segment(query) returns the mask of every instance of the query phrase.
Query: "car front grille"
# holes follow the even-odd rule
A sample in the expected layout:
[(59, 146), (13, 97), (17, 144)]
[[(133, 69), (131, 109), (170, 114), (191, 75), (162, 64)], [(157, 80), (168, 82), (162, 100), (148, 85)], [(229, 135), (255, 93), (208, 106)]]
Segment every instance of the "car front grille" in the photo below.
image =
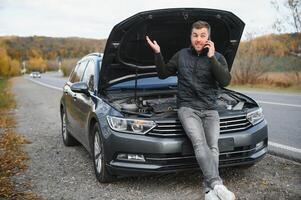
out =
[[(157, 126), (149, 132), (150, 135), (165, 136), (177, 136), (184, 135), (185, 133), (181, 124), (179, 120), (160, 120), (156, 121)], [(220, 119), (220, 133), (223, 134), (227, 134), (225, 133), (240, 131), (245, 130), (251, 126), (252, 124), (247, 120), (246, 115), (238, 115), (240, 116), (222, 117)]]
[(220, 132), (223, 133), (239, 131), (244, 130), (250, 127), (252, 124), (247, 120), (246, 115), (239, 115), (241, 116), (227, 117), (220, 118)]
[[(172, 168), (176, 169), (185, 168), (198, 168), (198, 165), (195, 157), (194, 154), (189, 155), (175, 154), (167, 154), (165, 155), (146, 155), (146, 160), (148, 163), (165, 166), (161, 169), (167, 168), (171, 169)], [(266, 147), (267, 141), (265, 141), (265, 146), (260, 149), (255, 149), (255, 145), (240, 147), (234, 147), (236, 148), (232, 151), (222, 152), (219, 154), (219, 165), (221, 166), (234, 165), (244, 162), (252, 161), (254, 159), (250, 157), (255, 153)]]

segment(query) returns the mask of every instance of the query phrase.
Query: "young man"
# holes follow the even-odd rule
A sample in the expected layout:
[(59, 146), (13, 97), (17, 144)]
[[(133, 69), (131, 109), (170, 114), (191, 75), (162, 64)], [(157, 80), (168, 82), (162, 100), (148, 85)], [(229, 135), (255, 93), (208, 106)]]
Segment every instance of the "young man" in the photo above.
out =
[(204, 175), (204, 184), (206, 189), (205, 200), (213, 199), (231, 200), (235, 200), (235, 195), (224, 186), (219, 174), (218, 168), (219, 160), (218, 140), (219, 136), (219, 116), (216, 110), (216, 104), (218, 89), (218, 85), (223, 87), (229, 84), (231, 78), (225, 58), (220, 53), (216, 52), (214, 44), (210, 39), (210, 25), (204, 21), (198, 21), (192, 24), (191, 37), (191, 47), (179, 50), (165, 65), (161, 52), (160, 47), (156, 41), (151, 41), (147, 35), (146, 40), (155, 53), (155, 63), (159, 77), (162, 79), (172, 75), (178, 75), (178, 92), (177, 96), (178, 112), (178, 116), (187, 135), (190, 139), (192, 143), (197, 161)]

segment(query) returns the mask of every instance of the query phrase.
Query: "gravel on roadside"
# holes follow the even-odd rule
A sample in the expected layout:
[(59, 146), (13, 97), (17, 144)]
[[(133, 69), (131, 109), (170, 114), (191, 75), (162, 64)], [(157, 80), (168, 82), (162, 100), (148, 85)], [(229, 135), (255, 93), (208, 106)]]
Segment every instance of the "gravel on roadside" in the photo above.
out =
[[(70, 147), (64, 147), (61, 137), (61, 128), (59, 110), (59, 102), (62, 92), (44, 87), (33, 83), (20, 77), (14, 79), (13, 90), (17, 104), (17, 108), (15, 112), (17, 124), (17, 132), (25, 136), (32, 143), (25, 146), (25, 149), (30, 159), (28, 163), (29, 168), (25, 174), (13, 177), (16, 184), (20, 184), (24, 181), (30, 180), (33, 191), (45, 199), (81, 199), (85, 200), (90, 199), (153, 199), (165, 200), (178, 199), (204, 199), (201, 181), (202, 181), (202, 176), (200, 171), (195, 171), (139, 177), (135, 177), (123, 178), (113, 183), (107, 184), (102, 184), (96, 181), (93, 170), (92, 161), (87, 152), (82, 146)], [(301, 164), (274, 156), (268, 154), (264, 159), (255, 165), (249, 168), (222, 168), (219, 173), (224, 180), (225, 185), (236, 194), (237, 199), (274, 199), (285, 200), (283, 199), (296, 200), (301, 199)]]

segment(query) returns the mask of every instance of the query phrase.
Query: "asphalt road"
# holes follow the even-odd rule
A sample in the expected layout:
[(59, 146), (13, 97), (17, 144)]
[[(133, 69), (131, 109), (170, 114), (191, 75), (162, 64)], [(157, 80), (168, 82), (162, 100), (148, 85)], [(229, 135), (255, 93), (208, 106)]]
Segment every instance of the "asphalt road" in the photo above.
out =
[[(261, 93), (246, 93), (245, 93), (259, 102), (263, 109), (265, 117), (269, 124), (270, 139), (275, 142), (300, 149), (301, 149), (301, 95), (294, 95), (272, 94), (272, 95)], [(278, 103), (278, 102), (282, 104), (271, 104), (274, 103)], [(268, 101), (270, 103), (264, 103)]]
[[(269, 134), (269, 151), (274, 154), (286, 157), (301, 162), (301, 95), (297, 94), (287, 94), (281, 93), (245, 91), (239, 91), (256, 100), (263, 108), (265, 117), (268, 122)], [(48, 87), (52, 87), (54, 89), (60, 90), (63, 86), (67, 79), (68, 78), (63, 78), (61, 74), (56, 72), (50, 72), (45, 74), (42, 74), (42, 78), (37, 78), (33, 79), (26, 75), (25, 74), (25, 78), (41, 84)]]

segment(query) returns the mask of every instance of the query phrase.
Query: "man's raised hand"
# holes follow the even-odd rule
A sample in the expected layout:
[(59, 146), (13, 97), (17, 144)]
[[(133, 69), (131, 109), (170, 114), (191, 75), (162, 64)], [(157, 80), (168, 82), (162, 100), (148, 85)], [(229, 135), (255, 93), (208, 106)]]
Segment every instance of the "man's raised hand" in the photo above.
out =
[(149, 45), (153, 50), (155, 53), (160, 53), (160, 47), (154, 39), (153, 43), (149, 38), (150, 37), (146, 36), (146, 39)]

